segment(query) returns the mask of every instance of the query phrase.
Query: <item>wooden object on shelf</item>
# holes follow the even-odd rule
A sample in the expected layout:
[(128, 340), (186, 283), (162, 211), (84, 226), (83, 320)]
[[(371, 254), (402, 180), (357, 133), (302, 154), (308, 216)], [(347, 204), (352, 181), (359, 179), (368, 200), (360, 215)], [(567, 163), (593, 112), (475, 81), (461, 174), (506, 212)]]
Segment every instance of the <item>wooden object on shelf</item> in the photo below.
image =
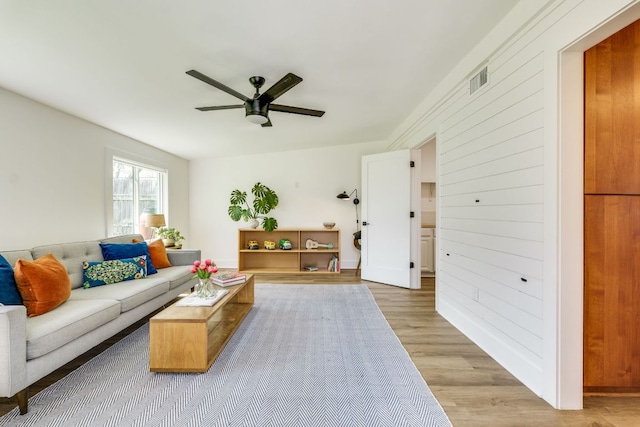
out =
[[(334, 271), (328, 271), (329, 264), (334, 256), (340, 261), (340, 230), (336, 228), (330, 229), (321, 228), (313, 229), (279, 229), (269, 232), (258, 229), (239, 229), (238, 240), (238, 270), (242, 272), (255, 273), (303, 273), (314, 274), (325, 273), (336, 274), (340, 272), (339, 267)], [(306, 249), (305, 242), (310, 239), (327, 245), (331, 244), (332, 248), (320, 247), (316, 249)], [(278, 248), (279, 239), (287, 239), (291, 242), (292, 250), (283, 250)], [(265, 240), (276, 241), (276, 250), (265, 250), (263, 244)], [(247, 249), (247, 243), (252, 240), (257, 241), (260, 249)], [(318, 269), (310, 271), (309, 267), (314, 267)]]
[(224, 298), (211, 307), (205, 306), (194, 307), (188, 306), (181, 307), (174, 304), (156, 315), (149, 320), (150, 328), (150, 372), (206, 372), (213, 363), (253, 306), (254, 300), (254, 277), (248, 274), (245, 283), (225, 288), (230, 291)]

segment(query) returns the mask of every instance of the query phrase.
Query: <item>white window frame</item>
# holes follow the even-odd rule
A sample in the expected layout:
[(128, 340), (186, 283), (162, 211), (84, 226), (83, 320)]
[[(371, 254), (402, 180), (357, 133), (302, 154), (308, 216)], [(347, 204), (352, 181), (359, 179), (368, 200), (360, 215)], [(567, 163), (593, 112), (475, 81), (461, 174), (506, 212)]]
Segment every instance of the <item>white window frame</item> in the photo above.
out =
[[(121, 153), (114, 150), (107, 149), (105, 172), (105, 181), (106, 187), (105, 196), (105, 216), (106, 220), (105, 229), (107, 236), (115, 236), (113, 214), (114, 210), (113, 167), (115, 161), (127, 164), (137, 168), (152, 170), (159, 173), (161, 178), (159, 193), (158, 213), (164, 214), (167, 222), (168, 220), (168, 192), (169, 176), (168, 169), (162, 165), (146, 159), (139, 159), (137, 156), (126, 153)], [(134, 221), (134, 233), (140, 233), (138, 223)], [(137, 199), (133, 206), (136, 211), (139, 205)], [(139, 217), (141, 213), (138, 212), (133, 215)]]

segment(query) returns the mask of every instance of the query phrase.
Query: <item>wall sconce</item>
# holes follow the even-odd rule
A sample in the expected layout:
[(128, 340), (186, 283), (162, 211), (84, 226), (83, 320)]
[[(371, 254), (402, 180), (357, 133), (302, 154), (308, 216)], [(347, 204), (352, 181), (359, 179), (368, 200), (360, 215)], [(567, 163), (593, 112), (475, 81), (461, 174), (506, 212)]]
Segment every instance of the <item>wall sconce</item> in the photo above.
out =
[(355, 199), (354, 197), (353, 202), (356, 206), (360, 202), (358, 198), (357, 188), (356, 188), (349, 194), (348, 195), (346, 191), (344, 191), (338, 195), (337, 194), (337, 198), (341, 200), (346, 201), (350, 200), (351, 194), (352, 196), (355, 192)]
[(344, 191), (336, 196), (338, 197), (337, 198), (343, 201), (347, 201), (351, 199), (351, 197), (355, 192), (355, 196), (353, 199), (353, 203), (355, 207), (356, 215), (356, 220), (357, 228), (359, 229), (358, 207), (358, 203), (359, 205), (360, 201), (358, 198), (357, 188), (350, 193), (348, 195), (346, 191)]
[(164, 214), (147, 214), (146, 219), (146, 227), (153, 229), (152, 238), (155, 238), (157, 235), (157, 229), (166, 225)]

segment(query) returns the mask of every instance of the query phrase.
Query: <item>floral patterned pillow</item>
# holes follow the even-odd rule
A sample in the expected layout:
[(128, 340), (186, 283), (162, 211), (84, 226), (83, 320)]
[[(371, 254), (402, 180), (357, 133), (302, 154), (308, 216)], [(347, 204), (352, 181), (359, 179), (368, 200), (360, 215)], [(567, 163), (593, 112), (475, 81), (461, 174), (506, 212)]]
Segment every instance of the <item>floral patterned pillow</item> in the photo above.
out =
[(83, 287), (87, 288), (116, 283), (123, 281), (139, 279), (147, 276), (147, 263), (146, 256), (137, 257), (115, 260), (110, 260), (99, 262), (91, 262), (85, 261), (83, 264), (83, 278), (84, 280)]

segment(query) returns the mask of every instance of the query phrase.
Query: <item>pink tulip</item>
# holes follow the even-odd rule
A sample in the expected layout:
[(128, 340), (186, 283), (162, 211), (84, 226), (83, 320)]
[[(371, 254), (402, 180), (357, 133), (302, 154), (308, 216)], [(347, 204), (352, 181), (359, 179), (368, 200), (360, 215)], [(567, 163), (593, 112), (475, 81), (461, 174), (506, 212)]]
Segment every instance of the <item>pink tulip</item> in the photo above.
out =
[(197, 273), (197, 269), (195, 266), (191, 268), (191, 272), (192, 274), (196, 274)]
[(217, 266), (214, 265), (212, 269), (213, 271), (211, 272), (216, 273), (218, 270)]
[(199, 267), (201, 263), (199, 260), (197, 260), (194, 262), (194, 266), (196, 267)]
[(205, 259), (205, 265), (210, 266), (212, 264), (212, 260), (210, 259)]

